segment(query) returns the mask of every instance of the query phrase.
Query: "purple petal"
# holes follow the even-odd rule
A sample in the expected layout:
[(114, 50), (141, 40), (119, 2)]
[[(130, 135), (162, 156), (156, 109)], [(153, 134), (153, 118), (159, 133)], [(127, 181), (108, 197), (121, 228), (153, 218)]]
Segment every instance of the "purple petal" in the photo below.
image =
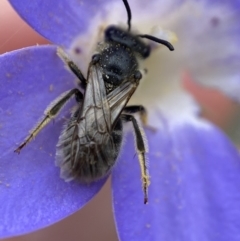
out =
[(165, 123), (163, 128), (156, 133), (148, 133), (149, 147), (150, 151), (149, 156), (151, 183), (149, 189), (149, 205), (143, 205), (143, 194), (141, 190), (140, 172), (137, 157), (133, 158), (135, 151), (132, 137), (128, 138), (127, 146), (116, 169), (112, 173), (113, 200), (116, 224), (119, 236), (122, 241), (129, 240), (162, 240), (166, 241), (179, 240), (193, 240), (197, 241), (208, 240), (215, 241), (240, 240), (240, 161), (238, 151), (219, 130), (207, 123), (198, 121), (194, 123), (187, 123), (180, 126), (170, 126)]
[[(112, 1), (106, 0), (85, 0), (81, 1), (75, 0), (64, 0), (60, 1), (54, 0), (50, 1), (46, 0), (34, 0), (36, 1), (26, 0), (19, 1), (17, 0), (9, 0), (11, 4), (23, 19), (39, 33), (54, 43), (66, 47), (64, 48), (69, 48), (81, 34), (86, 33), (89, 28), (91, 30), (91, 34), (88, 38), (84, 46), (91, 42), (94, 35), (94, 33), (99, 32), (105, 24), (118, 24), (123, 21), (124, 25), (127, 21), (127, 13), (123, 3), (121, 0), (116, 0)], [(164, 15), (177, 8), (178, 6), (183, 0), (176, 0), (172, 2), (171, 1), (167, 2), (155, 0), (150, 4), (146, 5), (144, 1), (132, 0), (129, 3), (133, 16), (139, 19), (143, 16), (148, 15), (154, 9), (157, 15)]]
[(60, 178), (60, 170), (54, 165), (55, 155), (55, 147), (64, 121), (62, 115), (40, 132), (36, 139), (24, 148), (19, 155), (13, 152), (17, 146), (26, 136), (28, 132), (43, 114), (43, 112), (47, 105), (61, 93), (74, 87), (74, 81), (75, 77), (69, 72), (64, 69), (64, 63), (56, 56), (56, 47), (48, 46), (27, 48), (0, 56), (0, 131), (0, 219), (0, 237), (5, 237), (17, 235), (29, 232), (49, 225), (69, 215), (83, 206), (95, 195), (102, 186), (105, 180), (89, 185), (83, 185), (76, 182), (67, 183)]
[(103, 0), (96, 1), (92, 0), (85, 1), (71, 0), (61, 0), (63, 1), (53, 0), (50, 1), (46, 0), (33, 0), (35, 1), (27, 0), (20, 1), (16, 0), (10, 0), (11, 4), (23, 19), (39, 33), (54, 43), (65, 47), (69, 47), (73, 40), (79, 35), (85, 31), (89, 26), (90, 21), (96, 14), (100, 12), (99, 9), (107, 3)]

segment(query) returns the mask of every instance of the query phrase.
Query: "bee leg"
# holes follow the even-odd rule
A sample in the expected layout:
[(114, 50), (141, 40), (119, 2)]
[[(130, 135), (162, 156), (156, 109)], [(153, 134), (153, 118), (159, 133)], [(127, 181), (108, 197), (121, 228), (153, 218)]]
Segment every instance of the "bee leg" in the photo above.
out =
[(65, 92), (58, 97), (50, 103), (44, 112), (44, 116), (43, 117), (30, 132), (30, 133), (24, 141), (19, 145), (17, 149), (14, 150), (14, 152), (20, 153), (21, 149), (35, 137), (48, 123), (58, 115), (60, 111), (71, 97), (74, 95), (79, 102), (81, 98), (82, 100), (83, 98), (83, 94), (77, 89), (73, 89), (69, 91), (67, 91)]
[(144, 203), (145, 205), (148, 201), (148, 187), (150, 184), (150, 178), (148, 172), (147, 161), (146, 159), (147, 145), (144, 133), (142, 129), (138, 124), (137, 121), (133, 115), (123, 114), (122, 113), (121, 118), (125, 121), (131, 121), (133, 125), (134, 129), (135, 139), (138, 155), (139, 163), (140, 163), (142, 182), (142, 186), (144, 194)]
[(124, 108), (123, 112), (126, 113), (133, 114), (138, 113), (140, 114), (140, 118), (143, 124), (146, 125), (147, 125), (147, 112), (144, 106), (140, 105), (130, 105), (132, 106), (128, 106)]
[(143, 124), (145, 128), (149, 129), (151, 131), (155, 132), (158, 130), (154, 127), (149, 125), (148, 122), (148, 118), (147, 111), (145, 107), (141, 105), (131, 105), (133, 106), (128, 106), (123, 109), (123, 112), (128, 114), (132, 114), (139, 113), (140, 115), (140, 119)]
[(64, 51), (62, 48), (58, 47), (57, 50), (57, 54), (64, 62), (77, 77), (80, 81), (81, 81), (80, 86), (85, 89), (86, 85), (87, 85), (87, 81), (83, 75), (81, 71), (78, 67), (68, 56)]

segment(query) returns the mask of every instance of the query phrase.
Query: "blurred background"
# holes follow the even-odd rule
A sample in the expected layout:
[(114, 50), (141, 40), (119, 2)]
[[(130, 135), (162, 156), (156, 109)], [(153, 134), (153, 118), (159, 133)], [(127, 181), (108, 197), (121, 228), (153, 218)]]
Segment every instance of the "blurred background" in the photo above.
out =
[[(51, 226), (33, 233), (13, 238), (5, 239), (11, 241), (37, 241), (43, 240), (47, 241), (54, 240), (63, 241), (67, 240), (76, 241), (74, 240), (92, 241), (96, 240), (101, 241), (113, 241), (118, 240), (115, 229), (112, 213), (110, 184), (109, 180), (105, 186), (92, 201), (81, 210), (69, 217)], [(191, 78), (190, 76), (186, 75), (183, 80), (184, 87), (193, 94), (202, 107), (202, 115), (220, 127), (235, 141), (236, 145), (240, 145), (240, 129), (238, 123), (240, 123), (240, 110), (239, 105), (231, 101), (217, 91), (213, 90), (209, 90), (196, 84)], [(11, 7), (7, 0), (0, 0), (0, 54), (17, 49), (38, 44), (48, 44), (49, 42), (34, 31), (19, 17)]]

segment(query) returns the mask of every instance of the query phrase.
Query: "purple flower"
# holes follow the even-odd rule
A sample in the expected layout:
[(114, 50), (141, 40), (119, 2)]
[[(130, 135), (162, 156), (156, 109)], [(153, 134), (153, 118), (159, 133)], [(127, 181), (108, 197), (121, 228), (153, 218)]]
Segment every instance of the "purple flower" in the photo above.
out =
[[(149, 146), (149, 155), (151, 183), (149, 190), (149, 205), (143, 205), (143, 194), (141, 189), (140, 172), (132, 135), (128, 134), (120, 157), (112, 172), (113, 207), (119, 240), (219, 240), (240, 240), (240, 160), (238, 151), (223, 133), (210, 123), (199, 117), (199, 107), (190, 94), (184, 91), (181, 85), (181, 77), (185, 70), (189, 71), (195, 80), (202, 84), (219, 90), (235, 100), (240, 102), (240, 51), (238, 47), (240, 35), (240, 2), (236, 0), (230, 1), (211, 0), (189, 1), (129, 1), (133, 15), (133, 25), (140, 33), (151, 34), (172, 41), (176, 52), (171, 53), (163, 47), (155, 48), (151, 58), (145, 62), (148, 74), (135, 94), (130, 103), (143, 104), (149, 112), (149, 125), (154, 126), (156, 131), (146, 130)], [(59, 177), (59, 169), (54, 166), (56, 144), (64, 122), (63, 117), (70, 107), (65, 109), (62, 115), (55, 120), (54, 124), (49, 124), (18, 156), (13, 152), (42, 114), (47, 105), (61, 93), (74, 87), (75, 76), (64, 69), (62, 61), (56, 56), (56, 46), (36, 46), (4, 54), (0, 58), (0, 219), (0, 233), (2, 238), (30, 232), (49, 225), (71, 214), (87, 203), (99, 190), (105, 182), (105, 179), (87, 186), (74, 181), (67, 183)], [(101, 33), (100, 29), (110, 24), (125, 24), (126, 14), (122, 1), (80, 1), (10, 0), (13, 7), (33, 28), (55, 44), (65, 48), (86, 75), (87, 67)]]

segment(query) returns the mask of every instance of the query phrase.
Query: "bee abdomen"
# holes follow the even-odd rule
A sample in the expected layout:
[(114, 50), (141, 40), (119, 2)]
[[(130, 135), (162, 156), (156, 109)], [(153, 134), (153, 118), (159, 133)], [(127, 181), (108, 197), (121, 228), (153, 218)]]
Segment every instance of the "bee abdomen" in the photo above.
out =
[(56, 165), (60, 167), (61, 171), (60, 176), (66, 181), (70, 181), (74, 179), (78, 180), (81, 182), (87, 182), (87, 183), (98, 180), (107, 175), (112, 167), (115, 163), (118, 156), (122, 141), (122, 124), (120, 119), (114, 129), (109, 135), (104, 135), (95, 132), (94, 137), (87, 132), (79, 131), (79, 129), (82, 130), (80, 125), (75, 124), (73, 121), (70, 121), (68, 125), (65, 126), (61, 134), (57, 145), (56, 160)]

